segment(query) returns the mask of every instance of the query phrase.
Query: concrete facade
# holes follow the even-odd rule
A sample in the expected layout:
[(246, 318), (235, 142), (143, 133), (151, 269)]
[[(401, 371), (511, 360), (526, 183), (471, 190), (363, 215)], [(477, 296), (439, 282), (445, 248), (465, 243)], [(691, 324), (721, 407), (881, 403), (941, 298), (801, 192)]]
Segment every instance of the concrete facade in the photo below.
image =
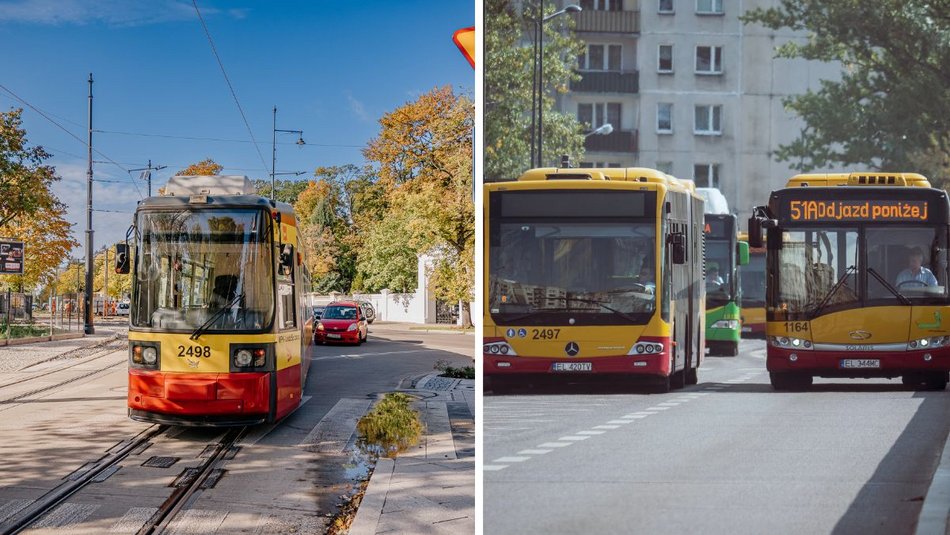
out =
[[(577, 114), (580, 105), (595, 103), (620, 103), (620, 131), (634, 138), (628, 150), (605, 150), (619, 145), (588, 137), (582, 165), (655, 167), (679, 177), (695, 179), (699, 187), (719, 187), (742, 220), (748, 217), (753, 206), (766, 203), (769, 192), (784, 185), (785, 181), (796, 173), (788, 164), (774, 161), (771, 153), (798, 137), (804, 123), (784, 107), (784, 98), (819, 88), (821, 79), (837, 80), (840, 64), (774, 58), (776, 48), (789, 40), (804, 38), (799, 34), (743, 24), (738, 17), (748, 9), (777, 6), (779, 0), (625, 0), (616, 3), (611, 0), (557, 0), (558, 7), (578, 2), (585, 10), (575, 16), (575, 34), (589, 45), (615, 44), (622, 46), (620, 74), (637, 76), (637, 90), (596, 82), (618, 65), (601, 64), (602, 72), (591, 71), (589, 63), (580, 72), (586, 80), (573, 84), (571, 92), (558, 101), (561, 111)], [(671, 130), (658, 130), (658, 108), (671, 105)], [(672, 69), (660, 69), (661, 47), (671, 47)], [(717, 57), (719, 61), (699, 62), (696, 56)], [(698, 121), (705, 128), (697, 129), (697, 112), (704, 120)], [(845, 169), (822, 169), (828, 172)]]

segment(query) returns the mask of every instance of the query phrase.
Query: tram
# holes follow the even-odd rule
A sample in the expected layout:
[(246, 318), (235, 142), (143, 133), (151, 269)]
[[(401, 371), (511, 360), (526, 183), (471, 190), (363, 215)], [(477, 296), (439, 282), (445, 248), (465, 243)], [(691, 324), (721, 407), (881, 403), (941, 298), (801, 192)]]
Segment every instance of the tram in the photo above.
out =
[(174, 176), (159, 196), (140, 201), (128, 239), (117, 251), (116, 272), (134, 272), (130, 308), (128, 400), (129, 417), (135, 420), (175, 425), (232, 426), (273, 422), (287, 416), (300, 405), (309, 365), (306, 355), (312, 340), (303, 330), (308, 327), (304, 301), (310, 285), (293, 207), (258, 196), (246, 176)]
[(567, 382), (582, 375), (603, 374), (627, 381), (636, 376), (653, 379), (662, 391), (695, 383), (704, 352), (703, 285), (703, 202), (693, 184), (647, 168), (607, 168), (599, 169), (545, 168), (528, 170), (516, 181), (485, 185), (486, 264), (483, 353), (485, 382), (495, 393), (514, 382), (530, 382), (532, 376), (547, 376)]

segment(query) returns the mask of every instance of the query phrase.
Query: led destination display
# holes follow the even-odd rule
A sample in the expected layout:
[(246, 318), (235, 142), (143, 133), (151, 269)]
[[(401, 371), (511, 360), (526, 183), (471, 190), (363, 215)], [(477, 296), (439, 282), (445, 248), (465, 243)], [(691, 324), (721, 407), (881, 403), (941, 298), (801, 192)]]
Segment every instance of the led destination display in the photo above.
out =
[(786, 215), (793, 222), (872, 221), (926, 221), (928, 217), (928, 202), (924, 200), (904, 200), (900, 201), (886, 200), (792, 200), (788, 201)]

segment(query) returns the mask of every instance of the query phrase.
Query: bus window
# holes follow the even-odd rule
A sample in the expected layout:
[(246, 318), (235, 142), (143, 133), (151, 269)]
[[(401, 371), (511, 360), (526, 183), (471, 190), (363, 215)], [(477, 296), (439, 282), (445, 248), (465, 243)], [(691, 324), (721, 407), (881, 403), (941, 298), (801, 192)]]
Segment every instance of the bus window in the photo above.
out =
[(858, 304), (857, 271), (857, 230), (832, 230), (791, 231), (783, 233), (783, 245), (779, 253), (779, 278), (778, 299), (786, 308), (789, 313), (803, 313), (815, 314), (829, 306), (853, 304)]
[[(876, 299), (899, 300), (898, 296), (881, 282), (881, 277), (904, 297), (946, 295), (947, 280), (946, 265), (946, 247), (940, 247), (936, 229), (932, 228), (895, 228), (867, 228), (867, 238), (869, 275), (868, 280), (868, 299)], [(914, 257), (919, 255), (919, 264), (913, 265)], [(935, 249), (937, 254), (933, 255)]]

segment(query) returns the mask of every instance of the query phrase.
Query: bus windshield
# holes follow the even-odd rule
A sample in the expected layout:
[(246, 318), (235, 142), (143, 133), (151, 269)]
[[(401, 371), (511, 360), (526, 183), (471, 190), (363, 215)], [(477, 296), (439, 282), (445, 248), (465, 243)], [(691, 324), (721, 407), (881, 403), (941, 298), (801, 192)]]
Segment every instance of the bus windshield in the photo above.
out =
[(555, 223), (507, 219), (495, 228), (498, 235), (492, 242), (489, 253), (489, 311), (498, 322), (565, 324), (580, 320), (586, 323), (611, 324), (645, 323), (656, 308), (655, 252), (656, 248), (656, 233), (654, 224), (645, 222), (584, 221)]
[(731, 245), (730, 241), (714, 240), (708, 239), (706, 243), (706, 274), (705, 281), (707, 308), (721, 306), (733, 299), (733, 283), (731, 279), (732, 271), (731, 267), (732, 263)]
[(262, 330), (270, 325), (274, 311), (274, 282), (270, 219), (264, 211), (256, 209), (216, 209), (212, 210), (148, 211), (139, 212), (137, 224), (138, 242), (132, 303), (132, 326), (168, 330), (192, 330), (201, 327), (208, 332), (237, 330)]
[(868, 305), (926, 304), (941, 304), (947, 302), (947, 256), (945, 231), (936, 228), (881, 226), (868, 226), (852, 228), (824, 228), (785, 230), (782, 234), (782, 247), (778, 252), (778, 281), (776, 298), (779, 309), (808, 319), (826, 312)]
[(741, 268), (741, 275), (742, 303), (744, 307), (748, 306), (753, 307), (757, 306), (761, 307), (765, 305), (765, 291), (766, 287), (765, 270), (765, 255), (760, 253), (750, 253), (749, 264)]

